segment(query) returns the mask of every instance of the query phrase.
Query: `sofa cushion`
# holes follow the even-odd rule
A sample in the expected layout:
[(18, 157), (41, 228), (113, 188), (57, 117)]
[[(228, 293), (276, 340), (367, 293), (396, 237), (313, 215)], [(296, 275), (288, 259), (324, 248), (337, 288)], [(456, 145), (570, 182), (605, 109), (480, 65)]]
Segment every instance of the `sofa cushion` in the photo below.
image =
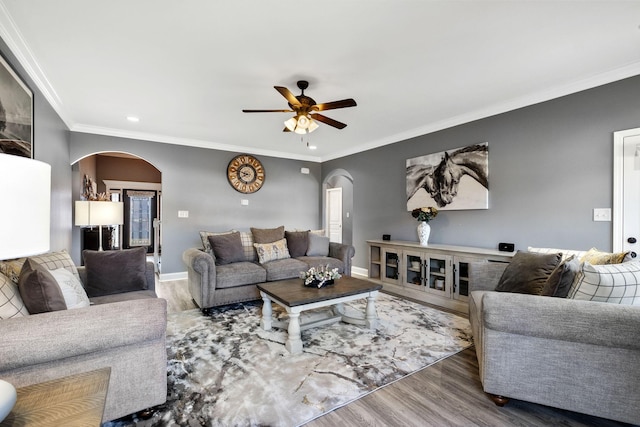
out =
[(210, 235), (208, 237), (209, 242), (215, 256), (215, 261), (216, 265), (223, 265), (235, 262), (245, 261), (245, 256), (240, 235), (238, 231), (226, 234)]
[(313, 267), (328, 266), (330, 270), (336, 268), (337, 268), (339, 273), (342, 274), (344, 273), (344, 262), (339, 259), (331, 257), (325, 257), (315, 256), (313, 257), (305, 256), (295, 258), (303, 262), (307, 265), (307, 269)]
[(257, 255), (254, 245), (253, 234), (249, 231), (240, 232), (240, 234), (243, 250), (244, 250), (245, 260), (250, 262), (257, 261)]
[(30, 313), (34, 314), (62, 310), (66, 310), (67, 308), (62, 292), (54, 277), (49, 272), (46, 268), (29, 258), (27, 258), (20, 273), (19, 282), (19, 287), (20, 295)]
[(262, 244), (254, 243), (260, 264), (263, 264), (271, 261), (283, 259), (290, 258), (290, 254), (288, 250), (287, 243), (286, 239), (283, 238), (275, 242)]
[(263, 244), (267, 243), (271, 243), (285, 238), (284, 229), (284, 225), (276, 228), (270, 229), (263, 229), (251, 227), (250, 229), (253, 235), (254, 243)]
[(93, 297), (148, 289), (145, 275), (146, 267), (146, 247), (112, 251), (101, 251), (83, 250), (83, 256), (87, 277), (85, 288), (89, 297)]
[(618, 264), (623, 262), (628, 252), (615, 253), (611, 253), (600, 251), (596, 248), (592, 248), (588, 250), (580, 260), (582, 262), (587, 262), (593, 265)]
[(309, 231), (285, 231), (285, 237), (287, 241), (287, 246), (291, 257), (295, 258), (305, 256), (308, 248), (309, 242)]
[(236, 230), (230, 230), (228, 231), (220, 232), (200, 231), (199, 233), (203, 247), (205, 253), (212, 255), (213, 253), (208, 237), (211, 236), (223, 235), (232, 233)]
[(8, 278), (17, 286), (18, 284), (19, 276), (23, 265), (26, 260), (26, 256), (22, 258), (0, 261), (0, 273), (4, 275)]
[(139, 291), (134, 291), (123, 293), (94, 297), (90, 299), (90, 303), (93, 305), (107, 304), (125, 301), (145, 299), (152, 298), (158, 298), (154, 290), (141, 290)]
[(547, 254), (562, 253), (562, 260), (566, 260), (572, 256), (573, 256), (579, 259), (587, 252), (585, 251), (573, 250), (552, 248), (548, 248), (528, 247), (528, 252), (542, 253)]
[(627, 305), (633, 305), (640, 306), (640, 261), (629, 262), (616, 264), (597, 265), (593, 265), (588, 262), (584, 262), (577, 274), (568, 296), (573, 299), (613, 303)]
[[(581, 267), (579, 259), (574, 256), (572, 256), (560, 264), (559, 268), (561, 271), (559, 280), (557, 282), (557, 286), (551, 295), (555, 297), (566, 298), (568, 295), (576, 275)], [(553, 282), (552, 277), (548, 281)]]
[(549, 254), (544, 254), (518, 251), (514, 256), (502, 275), (496, 288), (496, 291), (541, 295), (545, 289), (551, 287), (555, 289), (558, 285), (550, 284), (548, 280), (554, 270), (560, 262), (562, 255), (561, 253)]
[(267, 279), (267, 273), (264, 267), (257, 264), (249, 262), (239, 262), (237, 263), (223, 265), (216, 267), (216, 288), (229, 288), (242, 285), (261, 283), (265, 282)]
[(5, 319), (30, 315), (19, 293), (18, 286), (13, 281), (3, 274), (0, 273), (0, 319)]
[(71, 272), (64, 268), (63, 268), (48, 271), (53, 276), (61, 290), (67, 309), (73, 309), (77, 308), (88, 307), (90, 303), (86, 293), (80, 281)]
[(71, 272), (80, 280), (77, 268), (67, 251), (63, 250), (62, 251), (50, 252), (40, 255), (28, 257), (32, 260), (36, 262), (48, 270), (54, 270), (60, 268), (65, 268)]
[(266, 271), (266, 280), (271, 281), (288, 279), (300, 277), (300, 273), (305, 271), (308, 269), (307, 264), (297, 259), (289, 258), (272, 261), (261, 265)]
[(321, 236), (317, 234), (309, 233), (309, 243), (306, 254), (308, 256), (320, 256), (324, 257), (328, 256), (329, 252), (329, 237)]

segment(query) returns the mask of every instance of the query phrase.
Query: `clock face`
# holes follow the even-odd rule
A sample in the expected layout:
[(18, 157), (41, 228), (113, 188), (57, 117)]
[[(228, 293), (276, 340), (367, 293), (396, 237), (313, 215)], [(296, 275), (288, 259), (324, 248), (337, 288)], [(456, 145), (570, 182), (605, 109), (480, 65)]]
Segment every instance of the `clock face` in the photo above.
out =
[(265, 177), (264, 169), (260, 161), (254, 157), (249, 155), (238, 155), (231, 160), (227, 169), (227, 177), (232, 187), (239, 192), (247, 194), (256, 192), (262, 187)]

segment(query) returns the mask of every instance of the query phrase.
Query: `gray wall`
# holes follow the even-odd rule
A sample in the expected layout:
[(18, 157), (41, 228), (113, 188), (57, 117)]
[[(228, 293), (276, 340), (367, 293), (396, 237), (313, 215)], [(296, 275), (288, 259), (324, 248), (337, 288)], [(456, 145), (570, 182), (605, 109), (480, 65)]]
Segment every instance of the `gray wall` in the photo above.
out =
[[(163, 195), (162, 218), (163, 241), (162, 256), (162, 275), (183, 272), (187, 270), (181, 259), (182, 252), (189, 247), (201, 246), (198, 232), (202, 230), (213, 231), (224, 231), (229, 229), (248, 230), (250, 226), (268, 228), (284, 225), (288, 229), (314, 229), (320, 227), (321, 168), (319, 164), (264, 156), (257, 156), (263, 163), (266, 173), (265, 184), (261, 190), (253, 194), (244, 195), (234, 190), (227, 181), (226, 170), (229, 161), (238, 153), (189, 147), (73, 132), (71, 133), (70, 156), (72, 163), (92, 153), (103, 151), (122, 151), (136, 155), (148, 161), (161, 171)], [(74, 236), (74, 257), (79, 261), (79, 234)], [(189, 218), (184, 219), (176, 217), (178, 210), (189, 210)], [(310, 168), (310, 174), (300, 174), (301, 167)], [(249, 206), (241, 206), (241, 199), (249, 200)]]
[(431, 223), (431, 243), (497, 248), (498, 242), (513, 242), (519, 250), (531, 246), (548, 246), (564, 248), (587, 249), (594, 246), (602, 250), (612, 250), (612, 222), (592, 222), (592, 208), (612, 207), (613, 165), (613, 131), (640, 127), (640, 77), (635, 77), (561, 98), (346, 157), (322, 163), (323, 178), (338, 168), (346, 169), (354, 178), (353, 236), (356, 253), (353, 265), (367, 269), (366, 239), (381, 239), (382, 233), (391, 234), (392, 239), (417, 241), (416, 222), (406, 210), (405, 159), (482, 142), (489, 142), (489, 210), (443, 211)]
[[(51, 219), (50, 246), (51, 250), (69, 249), (71, 245), (71, 230), (72, 226), (71, 207), (72, 202), (71, 193), (71, 171), (68, 160), (69, 150), (69, 133), (67, 127), (43, 96), (10, 51), (4, 41), (0, 38), (0, 52), (13, 68), (33, 91), (34, 101), (34, 158), (51, 165), (52, 170), (51, 185)], [(10, 183), (2, 183), (6, 185)]]

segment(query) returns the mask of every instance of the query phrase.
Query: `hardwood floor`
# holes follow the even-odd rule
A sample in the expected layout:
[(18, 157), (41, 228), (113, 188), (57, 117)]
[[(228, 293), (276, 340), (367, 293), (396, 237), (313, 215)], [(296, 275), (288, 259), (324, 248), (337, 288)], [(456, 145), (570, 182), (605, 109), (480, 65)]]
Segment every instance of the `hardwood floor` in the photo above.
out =
[[(632, 426), (627, 424), (512, 399), (505, 407), (497, 407), (482, 390), (475, 351), (472, 347), (376, 391), (345, 406), (307, 423), (305, 427), (412, 426), (555, 426), (560, 425), (569, 427), (588, 426), (613, 427)], [(190, 298), (185, 280), (181, 281), (159, 282), (156, 287), (158, 295), (168, 299), (169, 311), (177, 311), (196, 307)]]

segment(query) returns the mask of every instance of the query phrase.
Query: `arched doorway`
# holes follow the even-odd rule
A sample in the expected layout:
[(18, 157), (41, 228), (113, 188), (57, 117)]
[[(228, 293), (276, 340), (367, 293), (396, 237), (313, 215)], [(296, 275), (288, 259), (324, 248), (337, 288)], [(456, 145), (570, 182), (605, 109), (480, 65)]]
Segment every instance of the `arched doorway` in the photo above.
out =
[[(148, 161), (133, 154), (121, 152), (102, 152), (89, 155), (72, 164), (73, 178), (73, 200), (82, 200), (87, 198), (87, 192), (92, 192), (113, 201), (124, 202), (123, 225), (110, 227), (108, 234), (109, 242), (108, 249), (123, 249), (142, 246), (147, 248), (148, 257), (153, 257), (156, 272), (160, 273), (162, 240), (161, 228), (162, 184), (162, 172)], [(92, 232), (74, 227), (72, 256), (76, 262), (82, 263), (81, 252), (86, 245), (86, 235)]]
[[(353, 178), (349, 172), (343, 169), (337, 169), (328, 173), (323, 182), (323, 223), (328, 235), (332, 234), (331, 228), (335, 222), (331, 220), (331, 216), (337, 215), (334, 208), (338, 204), (330, 203), (330, 199), (341, 194), (341, 200), (339, 204), (341, 213), (340, 218), (340, 225), (342, 237), (342, 243), (352, 245), (353, 243)], [(339, 189), (339, 191), (334, 190)]]

